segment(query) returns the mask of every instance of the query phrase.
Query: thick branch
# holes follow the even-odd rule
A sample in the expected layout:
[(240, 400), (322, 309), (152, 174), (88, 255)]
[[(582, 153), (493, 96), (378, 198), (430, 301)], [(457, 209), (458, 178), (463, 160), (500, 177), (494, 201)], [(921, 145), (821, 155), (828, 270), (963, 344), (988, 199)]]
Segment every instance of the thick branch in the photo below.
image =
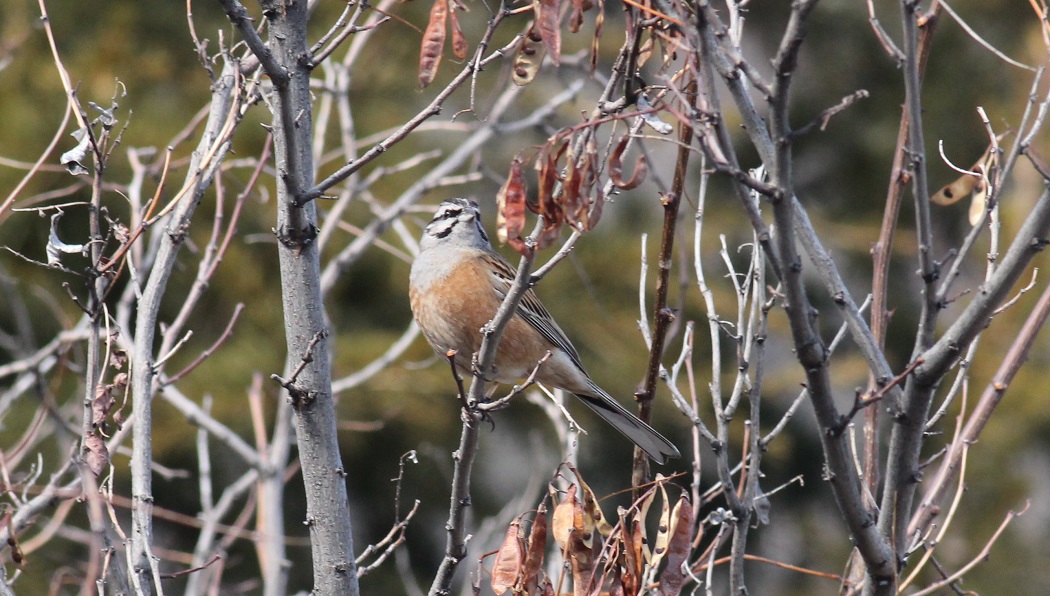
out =
[[(133, 433), (133, 454), (131, 463), (133, 508), (130, 559), (135, 566), (134, 572), (140, 580), (136, 583), (144, 587), (149, 586), (150, 567), (149, 560), (152, 541), (152, 428), (151, 409), (154, 387), (154, 341), (160, 304), (195, 209), (216, 170), (214, 165), (222, 159), (229, 147), (230, 127), (226, 126), (231, 110), (235, 110), (237, 65), (227, 61), (212, 87), (212, 98), (208, 121), (188, 170), (188, 179), (183, 188), (192, 196), (179, 202), (166, 223), (166, 233), (161, 237), (160, 246), (138, 304), (133, 351), (131, 355), (133, 414), (135, 418)], [(212, 163), (203, 163), (209, 157)]]

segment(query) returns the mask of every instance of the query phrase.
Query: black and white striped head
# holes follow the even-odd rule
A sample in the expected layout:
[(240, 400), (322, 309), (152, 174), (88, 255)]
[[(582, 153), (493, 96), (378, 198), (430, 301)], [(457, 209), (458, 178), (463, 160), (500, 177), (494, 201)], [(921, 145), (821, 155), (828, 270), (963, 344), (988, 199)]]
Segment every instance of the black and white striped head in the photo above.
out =
[(480, 210), (475, 201), (463, 198), (453, 198), (444, 201), (439, 205), (432, 220), (425, 228), (420, 244), (420, 251), (440, 245), (491, 250), (491, 244), (482, 226)]

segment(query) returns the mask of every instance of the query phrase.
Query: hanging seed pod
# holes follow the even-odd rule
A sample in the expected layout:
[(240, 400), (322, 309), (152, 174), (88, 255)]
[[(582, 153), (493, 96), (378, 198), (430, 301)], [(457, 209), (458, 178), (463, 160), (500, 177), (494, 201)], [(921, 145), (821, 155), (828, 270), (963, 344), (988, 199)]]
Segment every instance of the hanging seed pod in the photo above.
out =
[(560, 50), (561, 46), (560, 29), (561, 0), (534, 0), (533, 5), (536, 16), (536, 28), (539, 33), (545, 48), (555, 66), (560, 65)]
[(526, 85), (532, 81), (538, 72), (543, 59), (544, 53), (543, 39), (537, 30), (534, 22), (527, 31), (515, 57), (512, 76), (513, 82), (520, 86)]
[(435, 0), (430, 13), (430, 18), (422, 39), (418, 77), (419, 88), (424, 88), (432, 82), (435, 76), (441, 60), (446, 36), (446, 22), (448, 14), (448, 0)]

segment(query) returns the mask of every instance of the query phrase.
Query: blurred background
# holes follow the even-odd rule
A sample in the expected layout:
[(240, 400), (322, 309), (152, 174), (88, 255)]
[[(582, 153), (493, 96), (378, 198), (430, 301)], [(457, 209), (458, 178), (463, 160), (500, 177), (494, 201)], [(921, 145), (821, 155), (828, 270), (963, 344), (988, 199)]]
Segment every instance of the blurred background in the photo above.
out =
[[(870, 95), (796, 143), (796, 190), (859, 303), (871, 289), (871, 246), (878, 236), (903, 98), (902, 74), (873, 35), (863, 3), (831, 0), (818, 5), (802, 52), (792, 114), (797, 127), (860, 88)], [(452, 452), (458, 442), (459, 408), (447, 369), (420, 337), (406, 354), (364, 384), (337, 395), (344, 463), (348, 469), (357, 550), (381, 538), (395, 520), (394, 495), (401, 454), (415, 449), (419, 463), (405, 465), (400, 514), (416, 499), (422, 501), (402, 554), (362, 580), (365, 594), (412, 593), (404, 581), (427, 587), (444, 547)], [(47, 4), (61, 55), (82, 100), (109, 106), (115, 94), (125, 131), (108, 170), (105, 203), (114, 217), (127, 218), (121, 187), (130, 177), (126, 149), (167, 146), (209, 99), (209, 80), (190, 41), (184, 4), (50, 0)], [(968, 573), (962, 586), (979, 593), (1043, 594), (1050, 585), (1050, 415), (1046, 393), (1047, 337), (1043, 337), (969, 458), (967, 491), (938, 555), (943, 567), (955, 570), (976, 555), (1009, 510), (1032, 505), (998, 540), (988, 560)], [(536, 291), (577, 347), (593, 378), (626, 404), (643, 377), (647, 351), (638, 331), (640, 246), (645, 243), (654, 273), (662, 214), (653, 180), (606, 205), (602, 221)], [(252, 192), (229, 250), (190, 325), (196, 332), (169, 365), (177, 371), (213, 343), (239, 301), (246, 305), (231, 340), (177, 386), (195, 401), (212, 395), (214, 416), (251, 440), (245, 397), (254, 376), (281, 372), (285, 358), (275, 241), (272, 175)], [(937, 30), (924, 87), (927, 149), (934, 190), (958, 176), (936, 156), (938, 141), (954, 164), (968, 168), (988, 143), (977, 107), (984, 107), (996, 132), (1016, 128), (1032, 87), (1033, 74), (1001, 61), (945, 16)], [(822, 456), (811, 411), (805, 404), (763, 459), (766, 491), (800, 475), (804, 478), (773, 497), (770, 524), (752, 531), (750, 552), (784, 562), (840, 575), (851, 546), (828, 485), (821, 480)], [(0, 9), (0, 196), (6, 196), (45, 149), (62, 117), (66, 100), (33, 1), (9, 0)], [(326, 304), (335, 341), (334, 377), (351, 374), (381, 355), (411, 323), (407, 294), (408, 263), (401, 253), (374, 246), (338, 280)], [(515, 516), (537, 505), (561, 455), (551, 425), (539, 408), (520, 399), (483, 430), (473, 495), (475, 525), (502, 511)], [(419, 42), (430, 4), (417, 0), (396, 5), (367, 48), (370, 57), (352, 72), (351, 101), (360, 139), (387, 130), (419, 112), (459, 67), (444, 64), (433, 87), (420, 92), (416, 82)], [(38, 347), (81, 316), (60, 284), (74, 280), (2, 250), (0, 254), (0, 332), (19, 334), (11, 304), (25, 304), (34, 326), (27, 332)], [(155, 401), (154, 451), (158, 463), (183, 473), (155, 479), (156, 507), (194, 515), (199, 504), (194, 427), (160, 399)], [(1033, 65), (1047, 64), (1043, 34), (1029, 2), (958, 0), (952, 5), (983, 38), (1014, 60)], [(724, 316), (736, 309), (718, 249), (720, 233), (738, 265), (747, 262), (751, 232), (724, 180), (714, 177), (708, 192), (701, 254)], [(896, 371), (908, 363), (920, 299), (910, 201), (905, 201), (894, 251), (887, 357)], [(568, 405), (588, 432), (580, 447), (580, 470), (598, 495), (612, 495), (629, 485), (631, 445), (576, 404)], [(513, 155), (543, 143), (554, 129), (540, 126), (503, 136), (470, 166), (483, 179), (428, 194), (421, 204), (433, 206), (451, 194), (477, 198), (493, 230), (494, 197)], [(763, 392), (765, 424), (771, 427), (800, 391), (801, 375), (782, 313), (773, 311)], [(17, 593), (74, 592), (55, 577), (74, 577), (88, 556), (72, 532), (29, 555)], [(690, 269), (699, 170), (694, 172), (681, 213), (678, 260), (670, 298), (680, 320), (705, 325), (706, 315)], [(19, 195), (22, 207), (87, 200), (91, 188), (57, 165), (57, 155), (74, 144), (66, 136), (46, 166)], [(987, 383), (1038, 292), (1032, 292), (995, 320), (970, 371), (973, 397)], [(311, 588), (302, 480), (296, 475), (286, 489), (292, 591)], [(0, 246), (43, 261), (50, 220), (31, 210), (0, 213)], [(755, 594), (832, 594), (838, 583), (751, 562), (748, 585)], [(748, 57), (762, 69), (778, 44), (788, 7), (753, 5), (745, 26)], [(1039, 189), (1039, 177), (1023, 164), (1002, 206), (1004, 239), (1019, 226)], [(459, 139), (452, 133), (420, 131), (365, 169), (363, 175), (430, 149), (453, 150)], [(832, 374), (845, 406), (868, 378), (865, 363), (848, 340), (836, 354)], [(522, 115), (586, 73), (569, 65), (556, 70), (548, 63), (520, 100)], [(966, 203), (934, 210), (937, 260), (959, 245), (968, 228)], [(238, 38), (216, 2), (191, 3), (198, 36), (212, 40), (209, 51)], [(211, 232), (209, 194), (169, 288), (187, 288), (196, 274), (196, 255)], [(251, 592), (258, 572), (251, 541), (239, 540), (230, 551), (223, 580)], [(260, 103), (237, 132), (232, 159), (259, 154), (270, 114)], [(653, 425), (687, 452), (690, 428), (660, 389)], [(45, 394), (75, 421), (82, 389), (75, 374), (51, 377)], [(12, 444), (38, 404), (24, 397), (0, 414), (0, 450)], [(588, 80), (575, 100), (561, 107), (549, 127), (570, 125), (592, 109), (603, 86)], [(192, 551), (197, 529), (158, 518), (157, 543), (172, 553)], [(346, 245), (372, 214), (367, 203), (354, 202), (329, 245), (327, 258)], [(478, 111), (484, 113), (506, 76), (507, 61), (495, 61), (478, 77)], [(614, 56), (623, 35), (619, 6), (608, 6), (599, 71)], [(842, 321), (816, 279), (811, 291), (827, 341)], [(399, 194), (419, 177), (412, 170), (385, 176), (371, 189), (379, 201)], [(973, 292), (984, 275), (987, 233), (956, 286)], [(473, 44), (488, 19), (483, 4), (470, 2), (459, 21)], [(316, 40), (342, 12), (343, 3), (322, 1), (314, 17)], [(580, 34), (563, 37), (565, 56), (588, 49), (595, 15), (589, 13)], [(673, 147), (652, 143), (654, 176), (670, 180)], [(84, 210), (69, 209), (58, 230), (68, 242), (84, 229)], [(710, 349), (699, 340), (694, 358), (703, 407)], [(498, 548), (503, 528), (481, 524), (476, 531), (482, 553)], [(446, 121), (470, 104), (469, 92), (461, 88), (438, 117)], [(68, 434), (42, 446), (48, 466), (68, 452)], [(215, 458), (216, 483), (240, 475), (239, 462)], [(877, 15), (892, 36), (899, 37), (897, 6), (885, 6)], [(117, 493), (128, 494), (127, 457), (114, 457)], [(525, 13), (498, 34), (493, 46), (505, 45), (528, 21)], [(404, 220), (417, 236), (430, 214), (422, 208)], [(269, 380), (263, 384), (271, 410), (281, 397)], [(602, 504), (608, 514), (628, 501), (622, 493)], [(664, 474), (689, 470), (688, 460), (660, 468)], [(25, 354), (0, 348), (0, 366)], [(951, 430), (959, 406), (955, 404), (938, 432)], [(170, 320), (182, 301), (166, 304), (160, 320)], [(681, 334), (669, 341), (668, 363), (681, 347)], [(318, 165), (322, 177), (342, 164), (330, 160)], [(931, 457), (944, 442), (933, 437), (923, 457)], [(965, 298), (945, 312), (945, 324), (965, 305)], [(744, 166), (758, 161), (741, 142)], [(1045, 132), (1036, 140), (1044, 156), (1050, 154)], [(72, 514), (71, 525), (86, 527), (82, 512)], [(382, 238), (405, 252), (396, 233)], [(73, 366), (84, 357), (78, 347), (70, 355)], [(714, 469), (703, 468), (707, 484), (715, 481)], [(227, 174), (243, 185), (244, 170)], [(10, 388), (10, 378), (0, 378), (0, 392)]]

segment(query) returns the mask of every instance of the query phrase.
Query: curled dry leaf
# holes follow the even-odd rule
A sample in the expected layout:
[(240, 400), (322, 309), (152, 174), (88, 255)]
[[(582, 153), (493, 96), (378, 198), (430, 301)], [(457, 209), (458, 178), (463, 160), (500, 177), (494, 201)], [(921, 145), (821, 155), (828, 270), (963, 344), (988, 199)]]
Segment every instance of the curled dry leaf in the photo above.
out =
[(525, 216), (527, 193), (522, 170), (522, 163), (520, 158), (516, 158), (512, 161), (507, 180), (497, 194), (497, 237), (501, 243), (510, 244), (515, 251), (524, 256), (530, 252), (521, 235), (526, 223)]
[(560, 31), (561, 0), (533, 0), (533, 5), (536, 16), (536, 26), (546, 50), (549, 54), (556, 67), (560, 64), (560, 50), (561, 46)]
[(68, 172), (73, 175), (85, 175), (90, 172), (83, 164), (91, 147), (91, 140), (86, 128), (81, 128), (70, 134), (79, 142), (74, 148), (63, 153), (60, 157), (60, 163), (65, 166)]
[(424, 88), (433, 81), (442, 57), (446, 34), (446, 22), (448, 14), (448, 0), (434, 0), (428, 24), (424, 32), (422, 40), (418, 77), (419, 87)]
[[(113, 348), (110, 359), (110, 366), (117, 370), (121, 370), (127, 365), (128, 359), (127, 351), (120, 348)], [(116, 334), (114, 334), (112, 339), (116, 339)]]
[(663, 135), (667, 135), (674, 131), (674, 127), (670, 124), (660, 119), (657, 112), (651, 110), (653, 106), (645, 93), (638, 94), (637, 105), (641, 111), (639, 115), (648, 126), (657, 132)]
[(82, 452), (83, 460), (89, 469), (96, 478), (100, 477), (109, 462), (109, 454), (108, 449), (102, 436), (96, 432), (89, 432), (85, 438)]
[(112, 395), (113, 385), (100, 385), (96, 387), (95, 395), (92, 401), (91, 414), (91, 420), (92, 428), (97, 429), (102, 428), (115, 401)]
[(51, 216), (49, 239), (46, 245), (45, 250), (47, 257), (47, 261), (49, 265), (61, 265), (61, 257), (62, 253), (71, 254), (81, 253), (85, 247), (83, 244), (69, 244), (62, 241), (59, 237), (57, 231), (58, 222), (64, 213), (61, 210)]
[(625, 181), (623, 178), (623, 162), (622, 164), (623, 155), (630, 140), (630, 137), (625, 135), (618, 143), (609, 157), (608, 165), (609, 167), (609, 176), (614, 185), (624, 190), (628, 190), (638, 187), (648, 174), (648, 166), (644, 156), (640, 155), (636, 163), (633, 175), (630, 179)]
[(453, 55), (459, 60), (465, 60), (468, 52), (468, 43), (459, 25), (457, 15), (457, 11), (454, 6), (449, 12), (450, 22), (452, 33), (452, 45)]
[(690, 552), (694, 529), (694, 519), (692, 507), (686, 496), (682, 494), (672, 513), (672, 523), (671, 536), (667, 550), (667, 565), (660, 576), (660, 594), (668, 596), (679, 593), (686, 577), (682, 566), (687, 562)]
[(523, 571), (524, 557), (525, 553), (520, 536), (520, 521), (516, 520), (510, 524), (506, 533), (504, 543), (497, 552), (496, 558), (493, 568), (491, 586), (495, 594), (500, 595), (517, 585), (519, 577)]
[(515, 56), (512, 77), (513, 82), (520, 86), (526, 85), (534, 79), (542, 63), (544, 52), (543, 40), (534, 22), (528, 29)]

